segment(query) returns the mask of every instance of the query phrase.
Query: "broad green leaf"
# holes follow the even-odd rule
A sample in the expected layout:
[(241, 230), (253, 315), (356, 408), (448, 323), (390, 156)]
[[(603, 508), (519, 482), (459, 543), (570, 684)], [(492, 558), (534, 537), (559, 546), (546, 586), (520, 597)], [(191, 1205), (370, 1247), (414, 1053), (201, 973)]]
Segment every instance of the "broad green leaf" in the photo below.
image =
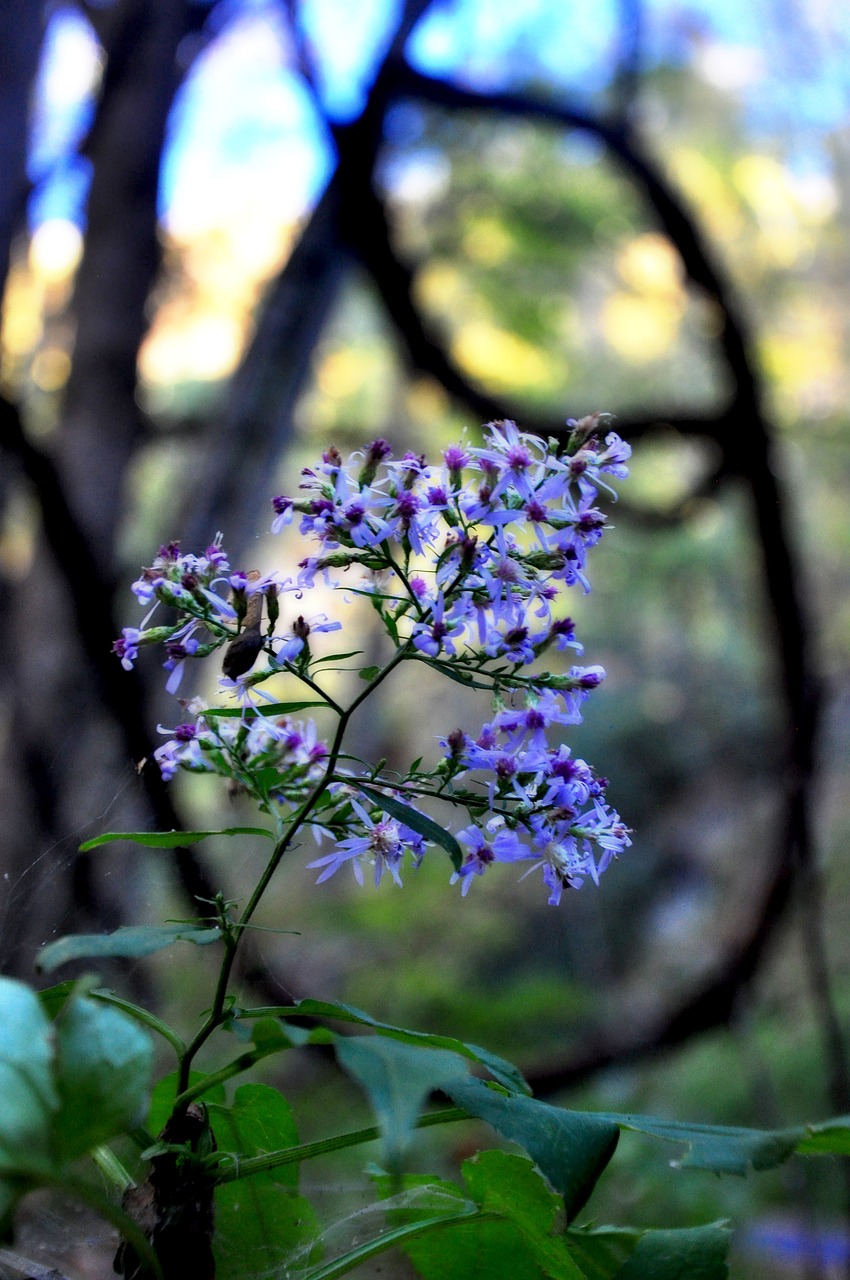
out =
[(629, 1259), (616, 1275), (616, 1280), (726, 1280), (728, 1273), (726, 1262), (730, 1234), (728, 1226), (722, 1222), (694, 1228), (671, 1230), (650, 1230), (642, 1235)]
[(566, 1233), (565, 1238), (571, 1254), (587, 1280), (610, 1280), (619, 1275), (622, 1267), (634, 1251), (645, 1231), (640, 1229), (599, 1227), (601, 1228), (570, 1228)]
[(432, 1091), (468, 1077), (468, 1066), (462, 1057), (443, 1049), (424, 1048), (377, 1036), (364, 1037), (340, 1037), (336, 1044), (336, 1056), (343, 1068), (359, 1082), (368, 1094), (381, 1130), (386, 1160), (392, 1170), (399, 1166), (424, 1102)]
[(563, 1195), (568, 1219), (572, 1220), (586, 1202), (596, 1182), (613, 1155), (620, 1131), (612, 1120), (593, 1115), (563, 1110), (530, 1098), (504, 1094), (489, 1088), (481, 1081), (471, 1078), (459, 1083), (451, 1082), (444, 1090), (458, 1106), (490, 1124), (504, 1137), (522, 1146), (534, 1160), (555, 1189)]
[(149, 1104), (153, 1051), (150, 1039), (133, 1021), (108, 1005), (81, 994), (70, 997), (54, 1024), (56, 1040), (55, 1072), (61, 1108), (54, 1122), (55, 1145), (60, 1158), (71, 1160), (98, 1144), (143, 1122)]
[[(261, 713), (264, 716), (280, 716), (297, 713), (308, 709), (328, 706), (326, 702), (319, 700), (311, 700), (309, 701), (275, 702), (263, 705)], [(245, 716), (245, 709), (238, 707), (230, 708), (210, 708), (203, 712), (205, 718), (215, 717), (220, 718), (236, 718)]]
[[(216, 1187), (216, 1280), (234, 1280), (247, 1275), (276, 1273), (291, 1253), (309, 1243), (318, 1233), (311, 1205), (297, 1193), (298, 1167), (293, 1164)], [(297, 1144), (298, 1136), (288, 1103), (277, 1090), (261, 1084), (249, 1084), (237, 1089), (232, 1107), (210, 1104), (210, 1115), (219, 1150), (233, 1152), (235, 1157), (244, 1159)]]
[(87, 852), (93, 849), (114, 841), (127, 841), (153, 848), (175, 848), (187, 846), (214, 836), (256, 835), (274, 839), (274, 835), (269, 829), (250, 826), (239, 826), (225, 829), (182, 832), (178, 831), (164, 832), (108, 832), (83, 843), (79, 847), (79, 852)]
[(453, 1217), (462, 1206), (472, 1210), (476, 1207), (459, 1186), (434, 1175), (402, 1173), (389, 1174), (378, 1166), (370, 1165), (368, 1171), (379, 1198), (394, 1201), (385, 1210), (387, 1221), (393, 1223), (410, 1222), (418, 1216), (432, 1216), (438, 1211), (443, 1211)]
[(23, 1174), (51, 1168), (51, 1124), (59, 1105), (52, 1074), (53, 1029), (37, 997), (24, 983), (0, 977), (0, 1175)]
[(403, 1248), (422, 1280), (511, 1280), (544, 1280), (545, 1275), (519, 1230), (510, 1221), (472, 1218), (466, 1221), (462, 1218), (455, 1224), (446, 1218), (444, 1229), (424, 1234), (404, 1244)]
[(73, 960), (112, 957), (136, 958), (154, 953), (180, 941), (189, 941), (201, 946), (221, 939), (221, 929), (181, 924), (174, 925), (122, 927), (110, 934), (82, 935), (68, 935), (42, 947), (36, 962), (38, 972), (51, 972), (62, 965)]
[(465, 1162), (462, 1170), (464, 1179), (471, 1194), (483, 1209), (497, 1213), (512, 1223), (520, 1233), (528, 1251), (546, 1275), (556, 1280), (584, 1280), (582, 1272), (567, 1251), (562, 1237), (553, 1236), (555, 1221), (562, 1204), (559, 1196), (551, 1190), (529, 1160), (503, 1151), (487, 1151)]
[(452, 1037), (410, 1030), (381, 1022), (352, 1006), (346, 1004), (306, 999), (291, 1009), (280, 1009), (280, 1016), (294, 1015), (331, 1018), (370, 1027), (379, 1034), (413, 1045), (445, 1049), (479, 1063), (487, 1069), (494, 1079), (513, 1092), (529, 1094), (530, 1090), (519, 1070), (514, 1065), (485, 1049)]
[(429, 817), (394, 797), (389, 796), (362, 783), (356, 777), (349, 780), (374, 804), (388, 814), (448, 852), (455, 870), (459, 870), (463, 860), (463, 851), (454, 836)]

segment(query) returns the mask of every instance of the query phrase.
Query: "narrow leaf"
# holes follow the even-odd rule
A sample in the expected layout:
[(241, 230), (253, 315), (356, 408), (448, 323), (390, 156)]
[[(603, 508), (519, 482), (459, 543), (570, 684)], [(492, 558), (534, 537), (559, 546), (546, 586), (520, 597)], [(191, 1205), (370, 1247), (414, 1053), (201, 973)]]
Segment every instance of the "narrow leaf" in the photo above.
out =
[(460, 869), (463, 859), (461, 847), (455, 837), (426, 815), (394, 797), (389, 796), (362, 783), (353, 777), (350, 782), (378, 807), (427, 839), (443, 848), (448, 853), (456, 870)]
[[(279, 716), (297, 713), (308, 709), (328, 706), (326, 702), (319, 700), (310, 700), (308, 701), (276, 702), (263, 705), (261, 715), (266, 716)], [(227, 708), (209, 708), (203, 712), (205, 720), (212, 717), (223, 718), (236, 718), (245, 716), (245, 709), (238, 707), (231, 707)]]
[(46, 945), (40, 950), (36, 963), (36, 971), (48, 973), (73, 960), (112, 957), (136, 958), (152, 954), (179, 941), (189, 941), (202, 946), (221, 939), (221, 931), (217, 928), (207, 928), (182, 924), (175, 925), (122, 927), (110, 934), (90, 935), (68, 935)]
[(487, 1069), (496, 1081), (512, 1091), (528, 1095), (530, 1090), (519, 1070), (512, 1064), (487, 1050), (452, 1037), (410, 1030), (381, 1022), (352, 1006), (345, 1004), (306, 999), (290, 1009), (281, 1008), (278, 1016), (305, 1016), (330, 1018), (371, 1027), (379, 1034), (410, 1044), (449, 1050), (479, 1063)]
[(420, 658), (419, 660), (456, 682), (468, 688), (473, 688), (485, 690), (493, 690), (493, 680), (484, 681), (475, 679), (471, 673), (457, 669), (450, 664)]
[(680, 1167), (700, 1168), (719, 1174), (745, 1175), (749, 1170), (762, 1171), (779, 1165), (795, 1153), (808, 1131), (800, 1126), (783, 1130), (763, 1131), (746, 1128), (689, 1123), (645, 1116), (611, 1114), (605, 1117), (624, 1128), (688, 1145), (688, 1151), (676, 1164)]
[(356, 656), (360, 656), (362, 651), (357, 650), (327, 655), (314, 659), (311, 664), (312, 668), (321, 665), (325, 665), (329, 663), (343, 661)]
[(114, 841), (127, 841), (153, 848), (175, 848), (191, 845), (209, 837), (218, 836), (256, 835), (274, 839), (273, 833), (265, 828), (242, 826), (223, 829), (182, 832), (177, 831), (165, 832), (111, 832), (102, 834), (80, 845), (79, 852), (86, 852)]

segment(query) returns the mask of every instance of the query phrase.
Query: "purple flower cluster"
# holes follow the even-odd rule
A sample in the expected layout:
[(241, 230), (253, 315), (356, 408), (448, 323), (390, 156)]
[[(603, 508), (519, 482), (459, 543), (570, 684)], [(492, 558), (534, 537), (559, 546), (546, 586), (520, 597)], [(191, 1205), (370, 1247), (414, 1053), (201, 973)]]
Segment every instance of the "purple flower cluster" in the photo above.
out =
[(505, 710), (496, 715), (475, 740), (459, 732), (444, 744), (454, 778), (483, 772), (490, 775), (486, 787), (489, 818), (458, 833), (468, 852), (454, 880), (460, 880), (465, 896), (475, 876), (480, 876), (494, 862), (532, 861), (529, 872), (541, 867), (550, 892), (549, 903), (557, 906), (564, 888), (579, 888), (587, 876), (596, 883), (613, 858), (631, 844), (628, 830), (604, 799), (606, 780), (598, 777), (584, 760), (574, 758), (565, 743), (553, 749), (545, 734), (551, 723), (573, 723), (577, 713), (559, 710), (556, 696), (544, 690), (538, 702), (532, 693), (521, 710)]
[[(553, 610), (563, 586), (577, 584), (590, 591), (585, 572), (588, 550), (600, 540), (607, 518), (594, 503), (603, 473), (623, 477), (631, 448), (611, 431), (600, 448), (593, 437), (571, 454), (555, 452), (511, 422), (489, 424), (485, 447), (452, 446), (444, 451), (442, 467), (430, 467), (422, 457), (409, 453), (391, 462), (387, 443), (379, 439), (344, 464), (336, 449), (327, 451), (320, 466), (302, 471), (302, 498), (275, 497), (275, 532), (300, 512), (300, 533), (320, 543), (320, 552), (301, 561), (300, 585), (309, 589), (319, 571), (336, 586), (332, 570), (362, 564), (374, 591), (396, 606), (384, 612), (418, 653), (429, 659), (480, 656), (516, 666), (531, 664), (548, 646), (581, 648), (572, 635), (571, 623)], [(375, 579), (391, 569), (391, 585)]]
[[(347, 863), (362, 884), (365, 867), (400, 884), (403, 863), (418, 865), (432, 840), (434, 824), (416, 805), (429, 796), (465, 811), (469, 822), (456, 836), (467, 852), (454, 877), (464, 891), (495, 862), (528, 862), (542, 869), (552, 902), (588, 877), (596, 882), (611, 859), (630, 844), (628, 830), (604, 799), (605, 782), (559, 741), (565, 727), (581, 722), (581, 703), (605, 676), (601, 667), (575, 667), (552, 673), (539, 660), (549, 652), (583, 653), (563, 600), (568, 587), (589, 591), (587, 555), (603, 534), (607, 518), (596, 504), (600, 489), (611, 492), (608, 479), (626, 477), (630, 447), (612, 430), (600, 440), (603, 414), (572, 423), (565, 443), (543, 442), (507, 421), (488, 424), (481, 446), (458, 444), (445, 449), (438, 466), (411, 452), (394, 461), (387, 441), (378, 439), (345, 461), (334, 447), (326, 451), (319, 464), (302, 472), (299, 496), (273, 498), (275, 533), (298, 517), (302, 536), (317, 544), (293, 578), (232, 571), (219, 536), (201, 557), (182, 553), (177, 543), (165, 545), (132, 588), (147, 614), (140, 628), (126, 628), (113, 647), (125, 668), (131, 669), (143, 644), (164, 643), (169, 691), (176, 692), (186, 661), (226, 646), (221, 688), (238, 702), (228, 716), (194, 703), (196, 722), (178, 725), (154, 756), (166, 780), (180, 769), (218, 773), (234, 781), (268, 809), (272, 800), (307, 806), (296, 820), (334, 841), (334, 850), (311, 863), (324, 881)], [(342, 764), (342, 743), (350, 712), (401, 661), (425, 663), (467, 686), (492, 692), (495, 710), (475, 740), (458, 730), (442, 740), (443, 758), (429, 774), (414, 769), (392, 782), (374, 771), (363, 781)], [(300, 604), (319, 574), (326, 587), (346, 588), (341, 598), (368, 593), (394, 648), (386, 665), (361, 671), (366, 682), (348, 712), (327, 692), (308, 637), (343, 625)], [(314, 723), (273, 718), (272, 696), (258, 685), (281, 672), (301, 681), (341, 720), (332, 750), (319, 740)], [(177, 611), (172, 625), (147, 626), (160, 603)], [(268, 657), (266, 669), (250, 673), (261, 651)], [(286, 595), (297, 600), (295, 616), (281, 606)]]
[(267, 799), (299, 805), (313, 784), (321, 777), (328, 752), (327, 744), (319, 740), (313, 721), (295, 721), (288, 717), (256, 716), (250, 720), (214, 715), (199, 698), (187, 704), (196, 719), (170, 729), (158, 726), (160, 733), (173, 735), (153, 753), (164, 780), (171, 780), (179, 768), (192, 772), (211, 772), (228, 778), (237, 785), (251, 790), (259, 771), (274, 770), (274, 777), (266, 792)]

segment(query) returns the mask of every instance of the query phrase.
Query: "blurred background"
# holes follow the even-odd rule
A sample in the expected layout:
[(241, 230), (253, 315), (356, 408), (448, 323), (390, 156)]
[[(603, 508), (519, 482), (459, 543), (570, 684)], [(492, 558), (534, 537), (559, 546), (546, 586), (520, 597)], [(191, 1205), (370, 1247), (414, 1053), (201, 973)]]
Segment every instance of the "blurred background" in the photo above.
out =
[[(516, 0), (363, 0), (98, 0), (74, 4), (8, 0), (0, 9), (0, 280), (3, 289), (0, 508), (0, 959), (6, 972), (31, 977), (38, 946), (57, 934), (193, 915), (199, 899), (244, 893), (260, 851), (210, 845), (172, 855), (123, 845), (80, 858), (77, 844), (102, 830), (228, 825), (251, 816), (202, 778), (165, 789), (145, 760), (179, 712), (164, 696), (156, 658), (128, 676), (110, 652), (112, 639), (140, 616), (128, 585), (164, 540), (201, 552), (218, 530), (241, 567), (291, 571), (304, 550), (268, 537), (271, 495), (295, 489), (298, 472), (333, 442), (345, 453), (377, 435), (430, 455), (494, 417), (546, 434), (595, 409), (612, 412), (635, 454), (607, 540), (591, 559), (592, 595), (574, 603), (586, 660), (609, 671), (570, 744), (611, 780), (609, 797), (635, 832), (633, 847), (603, 881), (549, 909), (537, 881), (491, 876), (461, 902), (436, 858), (404, 887), (362, 891), (339, 876), (317, 890), (304, 853), (282, 873), (241, 976), (255, 1004), (313, 995), (350, 1001), (387, 1020), (477, 1041), (518, 1061), (541, 1096), (564, 1104), (774, 1127), (850, 1111), (844, 1029), (850, 1009), (848, 726), (848, 285), (850, 281), (850, 11), (837, 0)], [(666, 1150), (627, 1139), (589, 1210), (640, 1225), (681, 1225), (731, 1215), (737, 1222), (733, 1277), (850, 1275), (850, 1178), (838, 1162), (807, 1162), (744, 1181), (670, 1172)], [(401, 763), (434, 752), (436, 737), (487, 715), (451, 688), (400, 682), (358, 727), (359, 754)], [(131, 997), (152, 1000), (185, 1030), (209, 998), (209, 981), (176, 950), (103, 977)], [(356, 1104), (321, 1062), (286, 1065), (307, 1138), (318, 1113), (345, 1119)], [(369, 611), (351, 620), (369, 653)]]

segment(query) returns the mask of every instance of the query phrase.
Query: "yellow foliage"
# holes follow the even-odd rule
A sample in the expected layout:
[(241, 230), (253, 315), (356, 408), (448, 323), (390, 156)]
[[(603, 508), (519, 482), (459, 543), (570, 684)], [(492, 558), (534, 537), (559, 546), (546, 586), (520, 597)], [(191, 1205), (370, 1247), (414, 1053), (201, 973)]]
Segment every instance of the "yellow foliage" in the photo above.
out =
[(677, 147), (670, 154), (669, 163), (674, 179), (686, 195), (697, 205), (711, 232), (721, 238), (733, 238), (741, 235), (745, 225), (737, 199), (726, 180), (717, 168), (700, 152), (686, 147)]
[(42, 331), (41, 298), (40, 291), (31, 274), (25, 267), (17, 264), (9, 270), (3, 307), (2, 328), (2, 346), (5, 353), (13, 359), (22, 357), (34, 349), (41, 337)]
[(603, 331), (608, 342), (624, 359), (636, 363), (658, 359), (667, 353), (676, 339), (684, 307), (683, 302), (665, 297), (640, 297), (624, 292), (615, 292), (604, 302), (601, 318)]
[(620, 253), (617, 264), (622, 279), (635, 290), (648, 295), (669, 296), (675, 299), (682, 299), (682, 266), (678, 255), (669, 240), (663, 235), (656, 233), (644, 233), (631, 240)]
[(322, 361), (317, 371), (316, 377), (319, 388), (326, 395), (334, 399), (343, 399), (357, 393), (364, 384), (367, 375), (366, 360), (363, 351), (344, 348), (330, 352)]
[[(453, 355), (466, 371), (474, 377), (508, 388), (533, 388), (549, 382), (554, 374), (551, 363), (537, 348), (515, 335), (498, 328), (488, 321), (480, 320), (463, 326), (455, 337), (452, 346)], [(560, 369), (562, 376), (566, 368), (562, 362)]]
[(415, 285), (416, 300), (427, 309), (444, 310), (455, 302), (460, 291), (460, 273), (456, 268), (444, 263), (428, 265), (417, 274)]
[(463, 236), (463, 250), (469, 258), (485, 266), (494, 266), (503, 262), (511, 253), (513, 246), (512, 238), (498, 220), (492, 217), (476, 218)]

